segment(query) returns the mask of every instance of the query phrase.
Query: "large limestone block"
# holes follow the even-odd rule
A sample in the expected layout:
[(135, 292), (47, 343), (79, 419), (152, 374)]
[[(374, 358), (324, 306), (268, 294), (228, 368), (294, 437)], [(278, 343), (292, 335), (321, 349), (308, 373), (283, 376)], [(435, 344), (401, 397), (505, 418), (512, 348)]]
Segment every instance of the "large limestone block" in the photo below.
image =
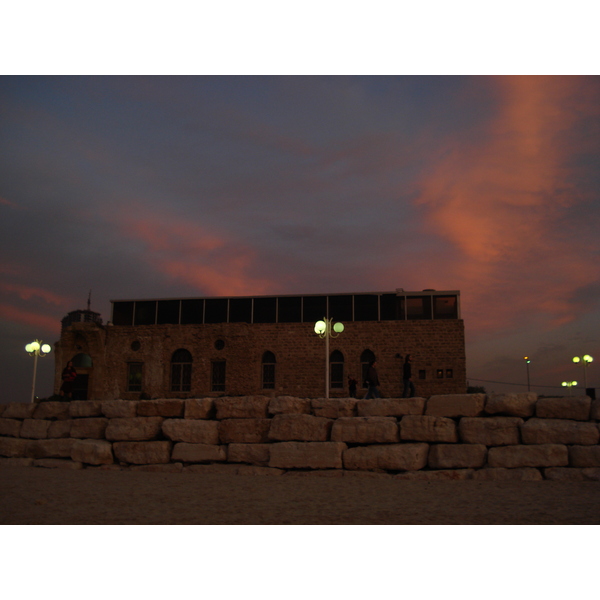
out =
[(156, 399), (158, 400), (139, 401), (137, 405), (137, 416), (155, 416), (175, 418), (183, 417), (184, 411), (184, 400), (178, 399)]
[(176, 419), (166, 419), (162, 425), (162, 430), (165, 436), (171, 440), (179, 442), (197, 443), (204, 444), (219, 444), (219, 423), (215, 421)]
[(30, 441), (25, 452), (27, 457), (36, 459), (47, 458), (70, 458), (71, 456), (72, 448), (75, 441), (74, 439), (48, 439), (44, 440), (40, 440)]
[(351, 470), (394, 470), (415, 471), (426, 467), (429, 445), (424, 443), (408, 443), (404, 444), (397, 444), (355, 447), (345, 450), (343, 454), (344, 468)]
[(486, 396), (485, 394), (453, 394), (449, 395), (443, 395), (431, 396), (427, 402), (424, 414), (433, 416), (450, 417), (475, 417), (480, 416), (483, 412)]
[(20, 437), (34, 439), (45, 439), (48, 437), (47, 433), (51, 422), (46, 420), (36, 419), (25, 419), (23, 422), (20, 433)]
[(243, 397), (229, 397), (217, 398), (214, 402), (216, 410), (216, 418), (220, 420), (230, 418), (266, 418), (269, 403), (271, 399), (265, 396), (247, 396)]
[(48, 429), (48, 433), (47, 437), (50, 439), (67, 438), (71, 437), (70, 433), (73, 420), (69, 419), (67, 420), (62, 420), (52, 421)]
[(38, 419), (70, 419), (70, 403), (57, 401), (53, 401), (51, 402), (40, 402), (36, 407), (33, 414), (33, 418)]
[(570, 419), (582, 421), (587, 421), (590, 417), (591, 399), (586, 396), (584, 397), (544, 398), (540, 398), (537, 402), (536, 407), (536, 416), (540, 418), (553, 419)]
[(485, 405), (485, 412), (488, 414), (499, 414), (524, 418), (534, 416), (535, 407), (538, 397), (536, 393), (526, 393), (492, 394), (488, 395)]
[(214, 405), (214, 400), (211, 398), (202, 398), (198, 399), (189, 399), (185, 400), (184, 417), (186, 419), (209, 419), (213, 418), (215, 412)]
[(20, 438), (6, 437), (0, 437), (0, 456), (9, 457), (27, 457), (27, 448), (32, 442)]
[(571, 420), (531, 418), (521, 426), (521, 436), (524, 444), (567, 444), (590, 445), (598, 444), (600, 436), (600, 432), (596, 424), (592, 423), (584, 423)]
[(568, 466), (568, 450), (566, 445), (554, 444), (541, 444), (539, 445), (529, 445), (501, 446), (490, 448), (488, 452), (488, 467), (495, 467), (514, 468), (523, 467), (543, 467)]
[(268, 411), (270, 415), (285, 414), (309, 414), (311, 411), (311, 403), (310, 399), (292, 397), (290, 396), (280, 396), (271, 399), (268, 407)]
[(247, 463), (260, 466), (268, 465), (270, 457), (271, 444), (237, 443), (230, 443), (228, 447), (227, 458), (228, 462)]
[(71, 423), (70, 434), (71, 438), (90, 439), (104, 439), (109, 420), (105, 417), (95, 417), (91, 418), (85, 418), (73, 419)]
[(215, 462), (226, 461), (227, 457), (226, 446), (222, 446), (209, 444), (195, 443), (189, 443), (181, 442), (174, 445), (171, 457), (173, 461), (180, 461), (188, 463), (195, 462)]
[(459, 432), (462, 443), (479, 444), (483, 444), (487, 446), (512, 445), (516, 445), (520, 443), (520, 431), (519, 427), (524, 423), (523, 419), (519, 417), (462, 417), (459, 423)]
[(22, 420), (14, 419), (0, 418), (0, 436), (19, 437), (23, 421)]
[(588, 446), (575, 445), (569, 447), (569, 463), (571, 467), (600, 467), (600, 445)]
[(113, 451), (116, 458), (122, 463), (141, 464), (164, 464), (170, 462), (171, 454), (171, 442), (167, 441), (121, 441), (113, 443)]
[(454, 443), (458, 442), (458, 437), (455, 422), (451, 419), (444, 417), (438, 417), (422, 415), (409, 415), (402, 417), (400, 424), (400, 436), (402, 440), (429, 442), (441, 442)]
[(485, 465), (487, 454), (487, 449), (485, 445), (479, 444), (436, 444), (430, 446), (428, 460), (428, 466), (432, 469), (480, 468)]
[(333, 422), (333, 420), (304, 414), (280, 414), (273, 417), (268, 434), (270, 439), (280, 441), (305, 441), (324, 442), (329, 440), (329, 436)]
[(423, 415), (426, 401), (425, 398), (416, 397), (414, 398), (388, 398), (360, 400), (357, 403), (357, 410), (358, 416), (366, 416), (401, 417), (405, 415)]
[(95, 465), (106, 464), (112, 464), (114, 461), (112, 450), (112, 444), (104, 440), (98, 440), (87, 439), (83, 440), (76, 440), (73, 445), (71, 453), (71, 459), (78, 462)]
[(111, 419), (116, 418), (131, 418), (136, 417), (137, 411), (137, 402), (133, 401), (119, 400), (110, 400), (102, 402), (102, 414), (106, 417)]
[(400, 441), (397, 420), (393, 417), (346, 417), (335, 420), (331, 432), (331, 441), (364, 444), (379, 443), (395, 443)]
[(74, 401), (70, 402), (70, 417), (75, 418), (96, 417), (100, 417), (103, 415), (102, 408), (102, 401), (94, 401), (84, 400), (82, 401)]
[(269, 429), (271, 425), (271, 419), (226, 419), (218, 423), (218, 432), (220, 443), (240, 443), (251, 444), (266, 443), (269, 439)]
[(315, 416), (333, 419), (336, 419), (342, 417), (351, 417), (356, 415), (356, 408), (357, 400), (352, 398), (332, 399), (319, 398), (311, 400), (311, 405), (312, 411)]
[(343, 465), (342, 460), (342, 453), (347, 447), (345, 443), (331, 442), (281, 442), (272, 444), (269, 467), (288, 469), (298, 468), (301, 469), (341, 469)]
[(454, 470), (444, 470), (422, 471), (410, 471), (394, 475), (394, 479), (425, 481), (461, 481), (473, 479), (473, 475), (476, 471), (473, 469), (456, 469)]
[(475, 471), (472, 478), (475, 480), (484, 481), (540, 481), (544, 479), (538, 468), (524, 467), (522, 468), (514, 468), (510, 469), (506, 468), (488, 468), (480, 469)]
[(37, 467), (50, 468), (72, 470), (79, 470), (83, 468), (83, 464), (79, 462), (57, 458), (41, 458), (33, 461), (33, 466)]
[(110, 419), (105, 432), (106, 439), (112, 441), (140, 441), (155, 439), (161, 431), (161, 427), (163, 420), (161, 417), (136, 417), (134, 418), (118, 418)]
[(590, 414), (590, 419), (593, 420), (600, 421), (600, 399), (592, 400)]
[(544, 469), (544, 475), (546, 480), (559, 481), (600, 481), (600, 468), (575, 468), (552, 467)]
[(37, 406), (36, 404), (28, 403), (18, 403), (14, 402), (8, 404), (5, 409), (2, 415), (3, 418), (25, 419), (29, 418), (33, 418), (33, 415)]

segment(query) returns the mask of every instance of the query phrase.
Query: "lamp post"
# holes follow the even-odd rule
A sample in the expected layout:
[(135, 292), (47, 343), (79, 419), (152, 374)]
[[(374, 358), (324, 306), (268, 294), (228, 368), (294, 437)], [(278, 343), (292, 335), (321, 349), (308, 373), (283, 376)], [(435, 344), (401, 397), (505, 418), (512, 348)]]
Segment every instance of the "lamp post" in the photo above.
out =
[(563, 381), (562, 384), (563, 387), (568, 387), (569, 391), (569, 396), (572, 396), (571, 389), (573, 386), (577, 386), (577, 381)]
[(34, 363), (33, 378), (31, 396), (31, 404), (34, 400), (37, 366), (37, 361), (39, 356), (43, 357), (51, 351), (51, 346), (48, 344), (42, 344), (42, 340), (35, 340), (25, 346), (25, 351), (29, 353), (29, 355), (34, 357)]
[(587, 370), (587, 366), (593, 361), (593, 357), (587, 354), (582, 357), (577, 356), (572, 359), (575, 364), (583, 363), (584, 383), (584, 388), (587, 389), (587, 376), (586, 372)]
[(330, 384), (329, 381), (330, 377), (329, 370), (329, 338), (337, 338), (344, 330), (344, 326), (340, 321), (332, 325), (332, 319), (324, 317), (322, 320), (316, 322), (314, 328), (315, 333), (322, 339), (325, 339), (325, 372), (326, 398), (329, 399), (329, 388)]
[(530, 392), (530, 379), (529, 366), (531, 362), (531, 359), (527, 356), (524, 357), (524, 359), (526, 364), (527, 376), (527, 380), (528, 392)]

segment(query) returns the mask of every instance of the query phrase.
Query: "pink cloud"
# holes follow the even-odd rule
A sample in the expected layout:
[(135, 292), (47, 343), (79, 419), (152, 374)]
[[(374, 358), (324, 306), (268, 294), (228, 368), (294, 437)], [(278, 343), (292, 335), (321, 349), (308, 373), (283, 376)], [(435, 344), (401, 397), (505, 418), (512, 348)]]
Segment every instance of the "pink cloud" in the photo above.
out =
[(0, 290), (18, 294), (22, 300), (30, 300), (31, 298), (38, 297), (51, 304), (59, 306), (67, 306), (71, 303), (68, 298), (60, 296), (49, 291), (39, 288), (34, 288), (16, 284), (0, 283)]
[(564, 141), (582, 113), (589, 114), (590, 108), (580, 97), (582, 81), (577, 78), (547, 77), (504, 77), (491, 79), (501, 100), (499, 113), (490, 125), (487, 140), (477, 143), (454, 139), (443, 142), (445, 153), (419, 183), (420, 194), (418, 205), (424, 210), (427, 229), (445, 239), (460, 256), (459, 260), (447, 260), (447, 255), (439, 256), (434, 270), (439, 280), (465, 291), (464, 303), (473, 310), (473, 324), (480, 329), (492, 330), (512, 325), (525, 313), (542, 316), (551, 327), (573, 320), (575, 308), (570, 299), (573, 291), (600, 277), (599, 267), (592, 254), (582, 253), (562, 231), (568, 209), (585, 200), (575, 186), (568, 166), (569, 150)]
[(0, 318), (11, 321), (34, 327), (51, 334), (58, 335), (60, 328), (60, 321), (55, 318), (41, 314), (27, 311), (8, 304), (0, 304)]

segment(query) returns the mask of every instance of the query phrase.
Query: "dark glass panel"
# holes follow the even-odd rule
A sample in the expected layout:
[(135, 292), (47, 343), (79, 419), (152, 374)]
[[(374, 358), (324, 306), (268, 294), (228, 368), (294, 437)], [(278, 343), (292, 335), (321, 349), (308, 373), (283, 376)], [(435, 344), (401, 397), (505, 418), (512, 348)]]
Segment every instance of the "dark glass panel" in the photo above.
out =
[(173, 353), (171, 361), (173, 363), (191, 363), (193, 359), (191, 354), (188, 350), (184, 349), (178, 349)]
[(229, 323), (235, 323), (240, 322), (251, 323), (252, 313), (252, 298), (230, 298), (229, 313)]
[(123, 326), (129, 326), (133, 325), (133, 316), (134, 302), (131, 301), (127, 302), (113, 302), (113, 314), (112, 321), (114, 325)]
[(268, 363), (270, 364), (265, 363), (263, 366), (263, 383), (262, 385), (263, 389), (275, 389), (275, 363)]
[(404, 307), (403, 302), (404, 298), (400, 297), (395, 294), (384, 294), (380, 296), (380, 316), (381, 320), (404, 320)]
[(180, 300), (164, 300), (162, 301), (158, 301), (158, 309), (157, 324), (179, 324)]
[(333, 363), (329, 366), (331, 367), (330, 374), (330, 388), (335, 389), (340, 389), (344, 387), (344, 363)]
[(262, 361), (264, 363), (276, 363), (276, 358), (273, 352), (269, 351), (267, 351), (263, 354)]
[(203, 322), (204, 299), (189, 299), (181, 301), (181, 324), (202, 324)]
[(378, 321), (378, 295), (356, 295), (354, 298), (354, 321)]
[(254, 298), (254, 308), (253, 323), (276, 323), (276, 314), (277, 298)]
[(302, 322), (302, 310), (301, 312), (302, 301), (302, 297), (280, 297), (278, 300), (278, 323), (297, 323)]
[(156, 322), (156, 301), (135, 301), (134, 324), (135, 326), (142, 325), (154, 325)]
[(434, 319), (458, 319), (457, 304), (457, 296), (436, 296), (433, 298), (434, 304)]
[(431, 319), (431, 296), (415, 296), (413, 297), (407, 297), (406, 301), (407, 303), (407, 317), (409, 320), (414, 319)]
[(142, 390), (142, 381), (143, 363), (128, 363), (128, 379), (127, 392), (138, 392)]
[(329, 312), (328, 316), (335, 321), (347, 322), (352, 321), (353, 316), (352, 309), (352, 295), (345, 295), (343, 296), (329, 296)]
[(342, 352), (338, 350), (336, 350), (331, 353), (330, 358), (330, 362), (344, 362), (344, 356)]
[(206, 299), (205, 304), (205, 323), (210, 324), (223, 323), (227, 322), (227, 315), (228, 299)]
[(326, 317), (327, 305), (327, 296), (307, 296), (303, 298), (303, 322), (308, 322), (313, 323)]

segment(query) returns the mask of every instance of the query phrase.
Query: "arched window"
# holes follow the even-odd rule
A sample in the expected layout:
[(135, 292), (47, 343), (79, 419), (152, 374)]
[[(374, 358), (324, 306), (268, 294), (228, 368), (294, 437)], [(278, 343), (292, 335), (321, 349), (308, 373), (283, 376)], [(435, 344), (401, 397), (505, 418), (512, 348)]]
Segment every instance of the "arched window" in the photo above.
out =
[(371, 362), (377, 359), (376, 358), (374, 353), (371, 350), (367, 349), (362, 352), (361, 357), (361, 373), (362, 377), (361, 384), (366, 389), (365, 381), (367, 378), (368, 370)]
[(344, 356), (341, 351), (335, 350), (330, 355), (330, 388), (340, 389), (344, 387)]
[(191, 391), (192, 354), (188, 350), (182, 349), (178, 349), (173, 354), (171, 360), (171, 392), (187, 392)]
[(84, 353), (80, 353), (76, 355), (71, 359), (75, 368), (91, 368), (93, 365), (91, 356)]
[(276, 359), (274, 354), (270, 351), (266, 351), (262, 357), (262, 389), (275, 389), (275, 375)]

